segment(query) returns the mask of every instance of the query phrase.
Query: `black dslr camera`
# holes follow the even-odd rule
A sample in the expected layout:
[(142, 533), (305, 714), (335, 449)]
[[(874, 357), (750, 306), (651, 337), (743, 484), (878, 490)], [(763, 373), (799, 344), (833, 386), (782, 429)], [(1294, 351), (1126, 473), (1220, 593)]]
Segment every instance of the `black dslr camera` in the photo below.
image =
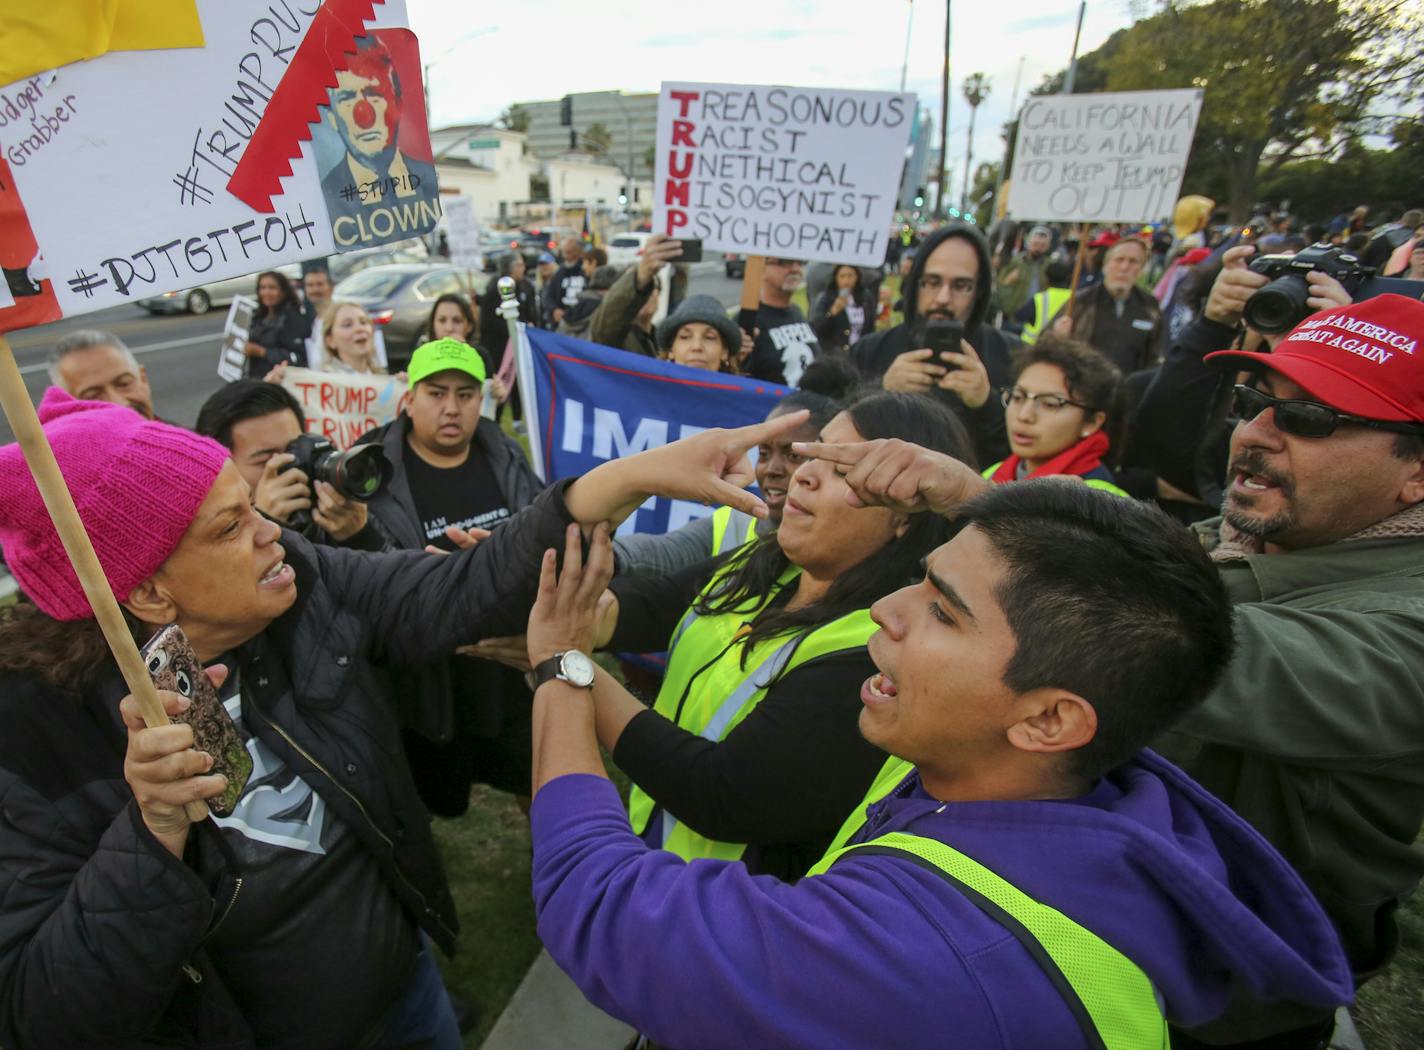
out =
[[(375, 444), (361, 445), (346, 451), (337, 450), (329, 440), (314, 434), (303, 434), (292, 441), (284, 450), (295, 457), (292, 466), (302, 471), (314, 486), (317, 481), (325, 481), (347, 498), (363, 502), (371, 500), (391, 479), (394, 471), (380, 446)], [(305, 532), (314, 524), (309, 510), (298, 510), (291, 515), (288, 524), (294, 531)], [(316, 498), (313, 490), (313, 504)]]
[(1270, 283), (1257, 290), (1247, 301), (1243, 313), (1245, 323), (1262, 334), (1286, 333), (1313, 311), (1306, 305), (1309, 294), (1306, 274), (1314, 269), (1335, 278), (1355, 299), (1358, 291), (1375, 272), (1373, 268), (1364, 266), (1356, 256), (1328, 243), (1317, 243), (1294, 255), (1278, 254), (1259, 256), (1251, 261), (1249, 269), (1271, 278)]

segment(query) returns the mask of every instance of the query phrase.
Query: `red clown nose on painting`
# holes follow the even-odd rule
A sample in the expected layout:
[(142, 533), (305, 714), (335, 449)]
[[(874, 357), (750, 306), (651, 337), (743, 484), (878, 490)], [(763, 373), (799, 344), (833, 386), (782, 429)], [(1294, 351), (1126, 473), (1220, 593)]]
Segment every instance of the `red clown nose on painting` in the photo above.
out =
[(363, 99), (355, 104), (353, 111), (353, 118), (360, 128), (370, 128), (375, 122), (375, 110), (371, 103)]

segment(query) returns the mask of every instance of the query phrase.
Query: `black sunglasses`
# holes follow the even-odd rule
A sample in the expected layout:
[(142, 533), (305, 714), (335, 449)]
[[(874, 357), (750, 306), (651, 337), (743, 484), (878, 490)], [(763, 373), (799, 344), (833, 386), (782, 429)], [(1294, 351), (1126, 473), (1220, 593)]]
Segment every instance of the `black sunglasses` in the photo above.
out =
[(1343, 413), (1329, 406), (1308, 400), (1276, 398), (1244, 383), (1234, 386), (1233, 411), (1243, 420), (1253, 419), (1269, 408), (1275, 409), (1274, 419), (1276, 427), (1284, 433), (1307, 438), (1327, 438), (1342, 424), (1361, 426), (1379, 430), (1415, 435), (1424, 434), (1424, 425), (1414, 423), (1376, 420)]

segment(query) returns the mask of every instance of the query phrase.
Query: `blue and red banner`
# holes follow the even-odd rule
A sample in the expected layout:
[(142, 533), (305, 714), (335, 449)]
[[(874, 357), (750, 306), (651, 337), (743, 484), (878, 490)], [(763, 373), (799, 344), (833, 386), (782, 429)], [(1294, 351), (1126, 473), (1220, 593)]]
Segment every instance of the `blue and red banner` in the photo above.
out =
[[(707, 428), (744, 426), (762, 421), (791, 388), (772, 383), (681, 366), (526, 326), (519, 375), (534, 467), (546, 479), (580, 475), (604, 461), (662, 445)], [(654, 499), (640, 508), (624, 527), (640, 533), (664, 533), (712, 510), (696, 503)]]

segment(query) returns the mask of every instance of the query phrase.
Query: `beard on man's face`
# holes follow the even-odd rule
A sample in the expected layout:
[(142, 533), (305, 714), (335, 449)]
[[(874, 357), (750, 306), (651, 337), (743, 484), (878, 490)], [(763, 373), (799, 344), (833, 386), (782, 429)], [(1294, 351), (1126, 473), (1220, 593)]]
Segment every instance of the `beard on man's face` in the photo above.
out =
[[(1224, 520), (1240, 531), (1259, 539), (1271, 539), (1293, 528), (1297, 521), (1294, 480), (1288, 475), (1268, 467), (1264, 454), (1252, 448), (1239, 453), (1231, 459), (1228, 474), (1229, 481), (1222, 511)], [(1286, 506), (1272, 516), (1266, 517), (1252, 510), (1259, 501), (1259, 497), (1241, 490), (1234, 482), (1239, 474), (1261, 478), (1275, 486)]]

